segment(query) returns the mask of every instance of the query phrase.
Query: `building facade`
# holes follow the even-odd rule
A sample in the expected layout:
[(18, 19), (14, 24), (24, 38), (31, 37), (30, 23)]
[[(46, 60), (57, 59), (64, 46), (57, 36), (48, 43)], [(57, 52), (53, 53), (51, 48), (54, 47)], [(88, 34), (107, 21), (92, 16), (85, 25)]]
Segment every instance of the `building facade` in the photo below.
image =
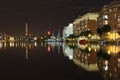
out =
[(71, 35), (72, 33), (73, 35), (73, 24), (71, 22), (68, 26), (64, 27), (63, 32), (63, 39), (64, 39)]
[[(115, 0), (113, 1), (109, 4), (104, 6), (100, 12), (99, 11), (98, 23), (97, 28), (101, 28), (105, 25), (109, 25), (111, 27), (111, 31), (109, 31), (113, 33), (114, 32), (120, 32), (120, 0)], [(114, 37), (113, 35), (113, 39), (116, 35), (116, 38), (118, 38), (118, 34), (114, 33), (115, 35)]]
[(76, 19), (75, 19), (73, 23), (73, 33), (76, 37), (77, 36), (79, 35), (81, 31), (80, 30), (80, 17)]
[(84, 31), (90, 30), (93, 34), (96, 34), (97, 21), (98, 13), (88, 13), (84, 15), (77, 18), (73, 23), (73, 33), (76, 35), (80, 35), (81, 32)]

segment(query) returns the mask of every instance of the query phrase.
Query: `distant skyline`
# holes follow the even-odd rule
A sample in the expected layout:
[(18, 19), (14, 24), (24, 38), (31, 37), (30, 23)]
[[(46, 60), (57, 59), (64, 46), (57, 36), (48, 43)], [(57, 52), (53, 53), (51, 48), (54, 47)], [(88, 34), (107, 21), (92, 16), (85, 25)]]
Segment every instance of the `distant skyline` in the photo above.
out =
[(29, 1), (31, 0), (20, 1), (22, 0), (11, 0), (5, 1), (5, 0), (0, 2), (0, 32), (4, 32), (10, 34), (16, 33), (14, 34), (21, 33), (25, 33), (25, 23), (28, 23), (29, 27), (29, 32), (35, 34), (39, 34), (43, 35), (48, 33), (47, 32), (48, 30), (53, 31), (56, 33), (57, 33), (58, 29), (62, 30), (64, 26), (66, 26), (73, 22), (79, 15), (82, 15), (90, 11), (97, 11), (101, 10), (101, 6), (102, 7), (106, 4), (110, 3), (112, 1), (110, 0), (41, 0), (37, 1), (33, 0)]

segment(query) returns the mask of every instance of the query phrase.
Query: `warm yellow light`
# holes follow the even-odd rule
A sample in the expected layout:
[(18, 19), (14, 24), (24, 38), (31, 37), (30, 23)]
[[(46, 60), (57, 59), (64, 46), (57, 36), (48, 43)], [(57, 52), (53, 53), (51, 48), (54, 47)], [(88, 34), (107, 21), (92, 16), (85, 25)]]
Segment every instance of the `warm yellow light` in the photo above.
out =
[(109, 54), (112, 52), (108, 51), (108, 55)]
[(41, 39), (44, 39), (42, 36)]
[(118, 62), (120, 62), (120, 58), (118, 58)]
[(109, 32), (107, 34), (107, 38), (113, 40), (118, 39), (116, 38), (120, 38), (119, 34), (116, 32), (111, 32), (113, 33)]
[(110, 33), (111, 32), (106, 33), (109, 35)]
[(94, 49), (95, 52), (98, 50)]
[(88, 50), (91, 51), (91, 47), (89, 47)]
[(14, 37), (10, 37), (9, 41), (10, 39), (10, 41), (14, 41)]
[(113, 53), (118, 54), (120, 51), (120, 46), (108, 45), (110, 46), (106, 46), (106, 47), (108, 54), (115, 54)]
[(91, 34), (89, 34), (88, 36), (90, 39), (91, 35)]
[(10, 42), (10, 47), (14, 47), (14, 42)]

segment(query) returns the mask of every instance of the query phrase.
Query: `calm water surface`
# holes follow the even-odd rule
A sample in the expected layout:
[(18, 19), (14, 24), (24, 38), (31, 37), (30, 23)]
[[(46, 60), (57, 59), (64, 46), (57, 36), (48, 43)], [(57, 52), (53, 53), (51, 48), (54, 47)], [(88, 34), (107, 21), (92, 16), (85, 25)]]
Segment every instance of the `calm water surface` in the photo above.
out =
[(101, 46), (96, 44), (88, 44), (82, 45), (75, 43), (67, 43), (69, 44), (61, 43), (55, 43), (51, 42), (47, 43), (42, 42), (40, 43), (34, 43), (13, 42), (9, 43), (0, 43), (0, 77), (8, 78), (13, 79), (24, 79), (24, 78), (36, 80), (34, 79), (40, 79), (59, 80), (120, 80), (119, 76), (120, 69), (119, 71), (120, 63), (120, 58), (119, 54), (120, 48), (119, 46), (109, 45), (105, 45)]

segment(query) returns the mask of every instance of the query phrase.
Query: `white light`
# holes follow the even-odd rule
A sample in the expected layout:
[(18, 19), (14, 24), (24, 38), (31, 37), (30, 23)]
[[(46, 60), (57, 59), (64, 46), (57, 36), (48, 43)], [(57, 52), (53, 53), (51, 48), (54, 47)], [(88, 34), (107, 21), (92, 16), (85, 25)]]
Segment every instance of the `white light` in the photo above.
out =
[(108, 15), (104, 15), (104, 19), (108, 19)]
[(37, 42), (34, 43), (35, 47), (37, 46)]
[(37, 40), (37, 37), (34, 37), (34, 40)]
[(69, 59), (72, 60), (73, 58), (72, 54), (71, 56), (70, 54)]
[(106, 65), (105, 67), (105, 71), (107, 71), (108, 70), (108, 66)]

